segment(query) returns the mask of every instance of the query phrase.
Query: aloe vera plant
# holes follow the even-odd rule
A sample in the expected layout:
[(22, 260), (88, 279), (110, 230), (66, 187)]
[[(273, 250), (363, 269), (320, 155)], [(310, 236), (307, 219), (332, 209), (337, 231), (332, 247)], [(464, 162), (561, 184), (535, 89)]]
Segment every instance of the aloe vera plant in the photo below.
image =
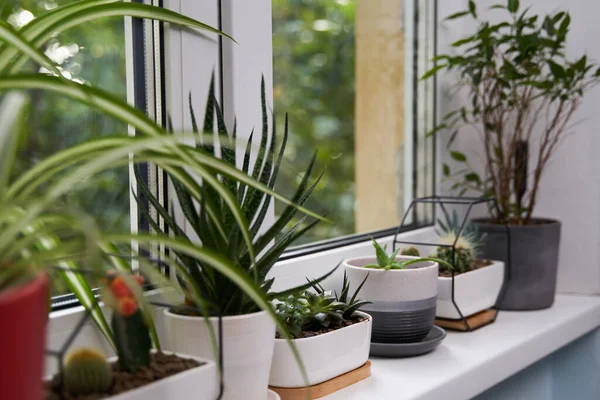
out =
[[(209, 187), (201, 188), (202, 195), (196, 205), (188, 189), (183, 186), (177, 170), (170, 173), (176, 195), (188, 225), (204, 247), (227, 257), (257, 285), (271, 299), (281, 294), (269, 293), (274, 280), (266, 277), (284, 251), (298, 238), (318, 223), (320, 218), (305, 224), (305, 216), (288, 229), (298, 210), (297, 206), (303, 205), (317, 186), (322, 175), (310, 182), (316, 157), (313, 157), (295, 194), (292, 198), (293, 205), (289, 205), (266, 232), (258, 234), (271, 203), (272, 195), (224, 175), (214, 173), (208, 178), (222, 181), (228, 196), (232, 197), (239, 205), (245, 220), (251, 222), (248, 232), (251, 242), (250, 246), (245, 240), (239, 224), (236, 224), (230, 209), (226, 207), (224, 195)], [(258, 306), (228, 278), (218, 271), (213, 270), (202, 260), (177, 253), (189, 279), (179, 275), (183, 287), (189, 287), (191, 279), (198, 287), (204, 298), (202, 312), (214, 315), (239, 315), (258, 311)], [(287, 116), (281, 144), (277, 146), (277, 134), (274, 123), (270, 141), (264, 78), (261, 87), (262, 129), (260, 145), (251, 170), (251, 152), (253, 133), (249, 136), (242, 162), (242, 172), (246, 173), (271, 190), (276, 182), (288, 139)], [(221, 147), (221, 161), (234, 168), (238, 161), (236, 151), (236, 126), (230, 134), (225, 125), (222, 111), (214, 95), (214, 77), (209, 90), (203, 125), (199, 129), (190, 99), (190, 113), (194, 132), (201, 138), (212, 132), (215, 114), (218, 133), (214, 142), (201, 144), (199, 139), (194, 149), (199, 153), (214, 156), (215, 147)], [(150, 191), (137, 170), (136, 175), (140, 190), (177, 238), (193, 241), (169, 212), (159, 204), (158, 200)], [(157, 218), (151, 215), (150, 209), (138, 199), (139, 207), (155, 230), (161, 231)], [(196, 303), (187, 299), (188, 306)]]
[(444, 260), (436, 258), (425, 257), (419, 258), (411, 258), (407, 260), (399, 260), (395, 258), (401, 250), (400, 247), (390, 254), (387, 253), (387, 246), (382, 247), (375, 239), (371, 238), (376, 254), (377, 263), (368, 264), (364, 266), (364, 268), (386, 270), (386, 271), (393, 270), (401, 270), (413, 264), (425, 261), (431, 261), (439, 263), (442, 266), (451, 270), (453, 269), (453, 265)]

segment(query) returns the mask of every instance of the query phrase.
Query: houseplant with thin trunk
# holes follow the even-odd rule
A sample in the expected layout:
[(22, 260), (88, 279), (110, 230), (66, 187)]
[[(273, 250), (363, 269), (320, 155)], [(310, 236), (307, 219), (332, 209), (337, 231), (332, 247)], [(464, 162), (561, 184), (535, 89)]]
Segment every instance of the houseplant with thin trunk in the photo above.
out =
[[(489, 218), (475, 221), (481, 232), (487, 234), (483, 250), (484, 257), (509, 262), (511, 277), (506, 283), (506, 292), (499, 304), (499, 308), (521, 310), (547, 308), (554, 302), (560, 235), (560, 222), (534, 215), (544, 172), (558, 146), (573, 128), (571, 123), (585, 93), (600, 81), (600, 69), (584, 55), (574, 58), (566, 57), (566, 46), (571, 20), (568, 12), (558, 11), (548, 15), (535, 15), (521, 8), (518, 0), (512, 0), (490, 7), (503, 13), (504, 18), (492, 22), (480, 19), (475, 2), (470, 0), (467, 10), (453, 14), (447, 19), (472, 18), (479, 24), (474, 33), (451, 44), (457, 51), (457, 55), (441, 55), (436, 57), (436, 66), (423, 76), (430, 78), (442, 69), (458, 73), (458, 89), (469, 97), (468, 104), (448, 113), (432, 133), (449, 133), (448, 147), (455, 166), (443, 165), (445, 179), (453, 182), (451, 189), (463, 194), (470, 190), (495, 198)], [(478, 172), (463, 153), (451, 147), (458, 134), (477, 136), (481, 139), (485, 164), (483, 173)], [(506, 238), (505, 223), (510, 230), (510, 241)]]

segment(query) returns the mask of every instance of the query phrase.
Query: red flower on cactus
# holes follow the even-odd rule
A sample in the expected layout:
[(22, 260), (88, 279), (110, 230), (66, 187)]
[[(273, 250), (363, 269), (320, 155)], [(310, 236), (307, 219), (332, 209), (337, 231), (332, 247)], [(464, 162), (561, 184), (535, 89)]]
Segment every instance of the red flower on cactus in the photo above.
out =
[(120, 315), (124, 317), (128, 317), (132, 315), (137, 311), (138, 307), (137, 303), (134, 298), (130, 297), (123, 297), (125, 298), (120, 298), (118, 302), (118, 311)]
[(119, 299), (133, 296), (132, 292), (122, 277), (117, 276), (109, 283), (109, 287), (115, 297)]

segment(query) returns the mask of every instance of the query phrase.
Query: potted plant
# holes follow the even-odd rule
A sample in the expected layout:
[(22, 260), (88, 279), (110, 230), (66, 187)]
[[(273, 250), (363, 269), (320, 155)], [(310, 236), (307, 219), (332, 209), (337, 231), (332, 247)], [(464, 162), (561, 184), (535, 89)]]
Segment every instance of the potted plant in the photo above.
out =
[[(504, 280), (504, 263), (500, 261), (489, 260), (480, 258), (480, 250), (485, 236), (479, 233), (477, 227), (471, 224), (467, 224), (459, 236), (460, 227), (456, 211), (454, 211), (451, 218), (447, 213), (445, 217), (445, 223), (438, 219), (441, 230), (439, 234), (439, 243), (444, 246), (437, 247), (436, 252), (433, 256), (453, 266), (453, 270), (449, 268), (445, 264), (441, 264), (439, 269), (436, 314), (438, 318), (455, 319), (461, 319), (460, 315), (452, 301), (452, 289), (454, 293), (454, 299), (464, 318), (495, 306)], [(419, 250), (413, 247), (412, 255), (419, 256)], [(452, 276), (454, 270), (454, 290), (452, 284)]]
[[(263, 234), (259, 232), (271, 202), (272, 192), (257, 190), (241, 180), (233, 180), (228, 176), (211, 172), (201, 176), (205, 180), (222, 181), (224, 187), (218, 192), (212, 188), (200, 188), (202, 195), (195, 203), (189, 189), (183, 186), (177, 170), (169, 171), (177, 199), (185, 217), (186, 231), (182, 230), (183, 221), (176, 221), (150, 192), (142, 179), (138, 179), (139, 188), (176, 237), (191, 243), (197, 235), (204, 249), (212, 251), (215, 256), (232, 262), (237, 272), (245, 277), (245, 282), (260, 288), (263, 304), (257, 303), (257, 296), (249, 295), (229, 277), (211, 267), (207, 260), (182, 253), (175, 248), (174, 253), (177, 257), (178, 278), (185, 297), (185, 307), (176, 306), (165, 310), (165, 321), (169, 348), (173, 351), (213, 359), (221, 359), (226, 399), (263, 399), (267, 398), (269, 374), (275, 341), (275, 322), (267, 313), (275, 314), (272, 305), (264, 303), (282, 294), (270, 291), (273, 281), (267, 274), (283, 252), (299, 237), (323, 218), (311, 213), (315, 220), (303, 226), (304, 218), (288, 228), (298, 210), (311, 194), (320, 180), (309, 183), (314, 164), (313, 158), (289, 206)], [(261, 143), (253, 168), (249, 170), (251, 156), (249, 151), (252, 141), (250, 136), (242, 164), (242, 173), (249, 175), (271, 190), (275, 185), (287, 140), (287, 123), (282, 143), (276, 156), (276, 138), (275, 131), (268, 145), (268, 124), (264, 80), (261, 95), (263, 124)], [(204, 132), (212, 132), (215, 112), (218, 132), (214, 142), (196, 144), (196, 152), (214, 155), (215, 146), (221, 148), (221, 161), (233, 168), (238, 164), (235, 148), (235, 129), (231, 137), (227, 131), (220, 106), (214, 97), (214, 79), (210, 87), (202, 130), (198, 129), (194, 112), (191, 116), (195, 132), (202, 137)], [(238, 204), (244, 220), (252, 223), (245, 233), (235, 222), (233, 214), (227, 206), (228, 202)], [(160, 226), (146, 205), (140, 202), (140, 208), (155, 230), (160, 231)], [(216, 343), (222, 350), (222, 355), (216, 356), (211, 343)]]
[[(492, 7), (506, 13), (506, 17), (493, 22), (480, 19), (474, 1), (469, 1), (468, 10), (451, 15), (448, 19), (471, 17), (479, 24), (475, 33), (453, 43), (459, 54), (436, 56), (436, 66), (423, 76), (429, 78), (441, 70), (456, 71), (458, 75), (458, 89), (469, 97), (468, 104), (447, 114), (433, 132), (449, 132), (449, 148), (458, 134), (466, 135), (468, 131), (480, 133), (486, 170), (477, 172), (462, 152), (452, 149), (449, 154), (458, 167), (443, 166), (444, 178), (453, 182), (452, 189), (464, 193), (470, 189), (496, 199), (488, 218), (474, 220), (479, 230), (487, 235), (481, 250), (484, 257), (509, 263), (510, 279), (505, 282), (506, 292), (497, 307), (512, 310), (530, 310), (550, 307), (554, 302), (560, 239), (560, 221), (536, 216), (535, 211), (544, 172), (558, 146), (571, 130), (569, 125), (586, 92), (600, 81), (600, 69), (584, 55), (573, 59), (567, 57), (566, 46), (571, 19), (568, 13), (560, 10), (548, 15), (535, 15), (519, 8), (519, 0), (508, 0), (505, 5), (499, 4)], [(510, 241), (506, 233), (505, 223), (510, 231)]]
[(46, 383), (46, 399), (85, 398), (92, 396), (96, 399), (127, 400), (139, 400), (175, 398), (179, 399), (216, 398), (219, 393), (217, 368), (214, 362), (192, 357), (153, 351), (148, 316), (143, 312), (136, 298), (141, 295), (141, 285), (144, 281), (140, 275), (129, 276), (110, 270), (107, 276), (105, 302), (112, 310), (112, 324), (113, 339), (116, 345), (117, 356), (108, 360), (99, 352), (90, 348), (85, 348), (74, 351), (65, 358), (61, 371)]
[(294, 339), (295, 344), (308, 375), (308, 385), (305, 381), (300, 369), (295, 367), (296, 361), (286, 340), (279, 338), (275, 339), (275, 347), (268, 385), (276, 387), (295, 388), (316, 385), (365, 365), (369, 355), (372, 320), (371, 316), (357, 310), (371, 302), (358, 300), (357, 296), (365, 280), (360, 284), (354, 292), (350, 292), (350, 286), (346, 273), (344, 279), (340, 295), (331, 291), (326, 291), (317, 283), (313, 284), (313, 291), (297, 292), (279, 300), (275, 310)]
[(345, 260), (343, 264), (351, 283), (350, 290), (356, 290), (356, 282), (363, 282), (368, 274), (369, 278), (362, 287), (362, 297), (372, 302), (362, 308), (373, 317), (372, 342), (377, 343), (408, 343), (420, 341), (428, 334), (434, 324), (436, 314), (437, 282), (439, 264), (445, 264), (451, 268), (445, 261), (432, 258), (423, 258), (411, 256), (399, 255), (400, 248), (390, 254), (373, 239), (373, 244), (376, 255)]

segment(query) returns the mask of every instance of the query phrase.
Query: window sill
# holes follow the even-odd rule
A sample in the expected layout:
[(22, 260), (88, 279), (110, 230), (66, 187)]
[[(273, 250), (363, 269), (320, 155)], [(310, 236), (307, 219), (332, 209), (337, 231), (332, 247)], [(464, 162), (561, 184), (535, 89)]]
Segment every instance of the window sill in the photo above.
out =
[(600, 326), (600, 297), (569, 295), (558, 295), (553, 308), (534, 312), (500, 312), (495, 323), (472, 333), (458, 333), (450, 332), (435, 352), (421, 357), (406, 359), (372, 359), (372, 376), (367, 379), (324, 398), (330, 400), (342, 399), (346, 400), (372, 398), (383, 399), (435, 399), (448, 398), (448, 393), (453, 398), (471, 398)]

